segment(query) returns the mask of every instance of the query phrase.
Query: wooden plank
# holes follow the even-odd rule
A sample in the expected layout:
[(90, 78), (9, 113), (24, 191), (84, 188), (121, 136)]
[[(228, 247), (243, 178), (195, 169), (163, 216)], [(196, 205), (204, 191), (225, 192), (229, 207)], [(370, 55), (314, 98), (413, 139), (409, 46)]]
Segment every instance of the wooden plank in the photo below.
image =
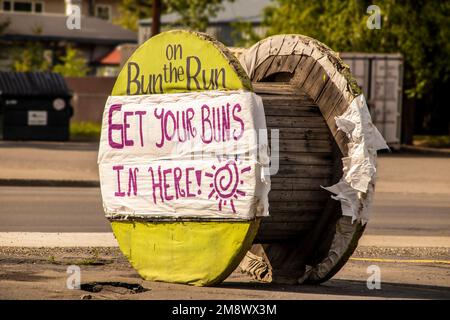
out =
[[(282, 128), (278, 130), (279, 139), (303, 140), (320, 140), (331, 141), (332, 137), (331, 133), (329, 132), (328, 128)], [(270, 140), (272, 134), (272, 130), (268, 130), (268, 136)]]
[(308, 82), (308, 86), (306, 89), (304, 85), (304, 88), (306, 92), (307, 90), (309, 97), (310, 95), (311, 99), (316, 100), (317, 98), (322, 92), (326, 86), (326, 85), (330, 80), (325, 71), (321, 68), (317, 78), (316, 76), (315, 81)]
[(271, 190), (320, 190), (323, 188), (320, 186), (326, 186), (330, 185), (331, 179), (328, 177), (315, 178), (317, 177), (309, 178), (302, 178), (294, 177), (296, 178), (291, 178), (272, 176), (271, 179)]
[(312, 190), (271, 190), (269, 193), (269, 200), (270, 202), (270, 197), (278, 199), (280, 201), (322, 201), (327, 200), (330, 196), (329, 192), (325, 190), (316, 191)]
[(326, 122), (328, 127), (329, 127), (330, 131), (333, 136), (335, 135), (338, 129), (336, 124), (334, 112), (333, 112), (336, 106), (341, 104), (345, 103), (343, 96), (340, 96), (339, 99), (334, 102), (326, 112), (328, 113), (326, 117), (324, 115), (324, 118)]
[[(269, 106), (279, 106), (295, 108), (300, 107), (315, 107), (320, 113), (319, 106), (306, 96), (301, 96), (301, 97), (296, 95), (290, 96), (265, 95), (261, 96), (263, 100), (264, 107)], [(288, 99), (293, 98), (295, 99)]]
[(333, 161), (332, 153), (308, 153), (286, 152), (282, 152), (278, 157), (280, 165), (289, 165), (289, 164), (293, 165), (297, 164), (310, 165), (314, 165), (318, 166), (323, 165), (331, 165)]
[(315, 212), (309, 212), (306, 214), (284, 214), (272, 215), (267, 217), (263, 217), (262, 220), (263, 223), (271, 224), (273, 225), (289, 223), (296, 223), (313, 222), (317, 220), (320, 215), (320, 214), (319, 210)]
[(288, 55), (284, 63), (280, 68), (280, 71), (283, 72), (287, 72), (292, 73), (294, 72), (302, 57), (301, 55), (297, 54)]
[(332, 83), (331, 79), (337, 71), (336, 69), (332, 69), (334, 70), (327, 72), (325, 69), (324, 72), (325, 82), (323, 86), (320, 86), (321, 89), (319, 91), (319, 87), (314, 86), (309, 94), (314, 101), (317, 102), (322, 95), (323, 95), (325, 91), (329, 89)]
[(329, 166), (296, 165), (292, 166), (283, 165), (279, 167), (278, 172), (274, 176), (281, 177), (285, 177), (308, 178), (326, 178), (330, 177), (333, 169)]
[(262, 80), (264, 77), (267, 70), (270, 66), (275, 58), (275, 56), (269, 56), (265, 61), (261, 63), (255, 71), (252, 80), (256, 82)]
[(274, 217), (274, 220), (283, 221), (287, 221), (291, 217), (294, 219), (304, 219), (303, 221), (307, 219), (312, 219), (317, 217), (320, 216), (323, 211), (323, 207), (315, 209), (310, 209), (308, 210), (300, 208), (297, 208), (297, 210), (287, 211), (281, 211), (275, 210), (275, 207), (271, 208), (273, 209), (270, 213), (270, 217)]
[(325, 119), (329, 118), (335, 105), (343, 96), (342, 92), (339, 91), (332, 81), (328, 81), (325, 86), (320, 95), (315, 101), (319, 107)]
[(263, 79), (266, 79), (275, 74), (278, 73), (282, 72), (281, 67), (285, 62), (287, 60), (287, 56), (275, 56), (275, 57), (269, 68), (266, 71), (263, 77)]
[(270, 116), (266, 118), (266, 123), (268, 128), (280, 129), (281, 128), (327, 128), (327, 125), (325, 121), (322, 116), (312, 117), (301, 117), (279, 116)]
[(287, 240), (288, 238), (292, 238), (298, 236), (311, 229), (316, 221), (312, 221), (310, 222), (292, 223), (288, 222), (284, 223), (261, 223), (260, 230), (258, 233), (258, 238), (261, 239), (275, 239), (273, 238)]
[(264, 104), (264, 111), (266, 116), (297, 116), (306, 117), (321, 116), (320, 110), (315, 106), (297, 106), (275, 105), (270, 105)]
[(295, 75), (294, 76), (290, 82), (293, 86), (297, 87), (301, 87), (301, 84), (303, 84), (305, 80), (308, 76), (315, 64), (315, 60), (312, 58), (308, 56), (303, 56), (298, 65), (295, 71)]
[(342, 115), (347, 109), (348, 108), (348, 104), (345, 100), (343, 96), (342, 97), (339, 101), (339, 103), (337, 103), (334, 105), (332, 110), (330, 110), (330, 113), (329, 118), (333, 118), (334, 120), (334, 117)]
[(312, 69), (309, 72), (306, 78), (301, 82), (301, 81), (297, 82), (297, 85), (301, 87), (307, 94), (311, 96), (310, 92), (313, 85), (315, 83), (318, 81), (322, 81), (323, 73), (324, 71), (321, 65), (316, 61), (314, 61)]
[(259, 81), (270, 78), (276, 77), (276, 82), (280, 81), (280, 79), (284, 79), (289, 80), (291, 79), (296, 68), (301, 59), (301, 55), (282, 55), (280, 56), (276, 56), (270, 65), (270, 66), (266, 71), (263, 77), (256, 81)]
[[(260, 244), (264, 246), (268, 245), (272, 247), (273, 246), (278, 244), (283, 247), (287, 243), (296, 243), (306, 235), (311, 228), (306, 225), (304, 230), (298, 230), (294, 232), (287, 232), (283, 234), (282, 230), (275, 233), (266, 233), (264, 229), (260, 230), (256, 236), (253, 244)], [(274, 279), (279, 279), (281, 273), (286, 273), (293, 278), (289, 284), (296, 284), (295, 280), (297, 280), (301, 275), (301, 273), (297, 271), (302, 267), (294, 268), (297, 273), (293, 273), (290, 269), (287, 273), (284, 268), (280, 271), (272, 268), (272, 274), (277, 274)], [(270, 255), (269, 261), (271, 266), (275, 265), (273, 258), (273, 256), (265, 250), (265, 255)], [(273, 283), (285, 283), (285, 281), (277, 280)], [(280, 264), (286, 264), (281, 258)], [(290, 250), (288, 251), (283, 254), (287, 254), (292, 251)], [(272, 275), (273, 279), (274, 275)]]
[(311, 201), (312, 200), (300, 201), (296, 200), (284, 201), (280, 201), (276, 199), (271, 199), (269, 203), (269, 213), (272, 212), (272, 214), (285, 213), (297, 213), (302, 214), (302, 212), (317, 211), (323, 210), (324, 206), (325, 206), (323, 202)]
[(287, 95), (291, 95), (299, 93), (299, 89), (289, 83), (283, 82), (276, 83), (274, 82), (254, 82), (253, 84), (252, 82), (253, 88), (255, 93), (260, 94), (264, 94)]
[(264, 107), (272, 105), (287, 106), (297, 107), (298, 106), (314, 106), (318, 109), (317, 104), (307, 95), (299, 91), (296, 95), (279, 95), (263, 94), (259, 94), (263, 101)]
[(316, 153), (314, 152), (321, 153), (331, 153), (332, 149), (332, 145), (331, 141), (327, 140), (292, 140), (280, 139), (279, 144), (279, 150), (281, 154), (284, 152), (307, 152)]
[(345, 133), (341, 131), (337, 131), (337, 132), (334, 137), (335, 141), (343, 155), (346, 156), (348, 155), (348, 145), (349, 141)]

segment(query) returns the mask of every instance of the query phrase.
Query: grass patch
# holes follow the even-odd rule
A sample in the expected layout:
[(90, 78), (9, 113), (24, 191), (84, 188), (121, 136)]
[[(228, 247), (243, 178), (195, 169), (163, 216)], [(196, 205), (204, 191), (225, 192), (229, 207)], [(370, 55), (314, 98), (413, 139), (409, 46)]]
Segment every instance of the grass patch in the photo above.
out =
[(438, 148), (450, 148), (450, 135), (415, 135), (413, 138), (413, 144), (417, 146), (425, 147)]
[(94, 266), (110, 264), (114, 262), (113, 260), (105, 259), (100, 258), (100, 253), (97, 248), (94, 248), (91, 257), (82, 258), (78, 259), (70, 258), (64, 258), (58, 259), (53, 255), (52, 255), (48, 258), (48, 262), (52, 264), (59, 265), (69, 265), (90, 266)]
[(101, 127), (101, 123), (89, 122), (72, 122), (70, 125), (70, 136), (71, 140), (78, 141), (99, 141), (100, 137)]
[(58, 262), (56, 260), (55, 256), (51, 255), (48, 260), (50, 262), (48, 263), (54, 264), (58, 264)]

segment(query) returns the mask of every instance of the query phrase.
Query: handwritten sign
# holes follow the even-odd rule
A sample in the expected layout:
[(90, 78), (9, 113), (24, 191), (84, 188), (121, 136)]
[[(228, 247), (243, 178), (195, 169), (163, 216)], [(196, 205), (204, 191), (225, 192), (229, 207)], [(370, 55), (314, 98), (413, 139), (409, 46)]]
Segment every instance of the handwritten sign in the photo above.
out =
[(152, 218), (189, 218), (253, 219), (257, 216), (268, 215), (268, 180), (262, 176), (262, 164), (259, 158), (261, 152), (267, 152), (259, 143), (266, 127), (262, 101), (257, 95), (247, 89), (251, 88), (245, 77), (240, 77), (223, 51), (207, 47), (219, 45), (209, 41), (198, 41), (198, 35), (184, 34), (182, 38), (176, 33), (167, 33), (152, 49), (152, 60), (141, 46), (126, 64), (119, 75), (112, 95), (108, 99), (105, 106), (98, 160), (100, 172), (102, 196), (106, 215), (111, 218), (131, 217)]
[(239, 63), (223, 45), (206, 35), (188, 31), (175, 30), (160, 34), (148, 40), (138, 48), (124, 65), (118, 76), (111, 95), (105, 103), (98, 159), (103, 206), (121, 250), (144, 279), (201, 285), (211, 285), (219, 283), (229, 275), (252, 244), (260, 223), (260, 217), (268, 214), (269, 177), (263, 175), (263, 167), (268, 165), (266, 123), (261, 99), (252, 92), (251, 83)]
[[(239, 72), (244, 72), (240, 66), (233, 66), (237, 61), (226, 56), (223, 52), (229, 52), (219, 43), (200, 38), (201, 34), (184, 32), (180, 38), (180, 32), (168, 32), (153, 42), (152, 54), (150, 59), (145, 44), (136, 50), (136, 51), (120, 72), (113, 90), (112, 95), (129, 95), (162, 94), (181, 92), (217, 90), (236, 90), (243, 89), (251, 91), (251, 83), (245, 74), (240, 75)], [(154, 46), (156, 41), (158, 41), (158, 50)]]
[(104, 114), (99, 160), (103, 199), (108, 214), (166, 217), (189, 217), (240, 218), (249, 219), (268, 213), (264, 206), (264, 195), (265, 183), (261, 181), (262, 167), (258, 160), (258, 134), (265, 126), (261, 99), (253, 93), (244, 91), (218, 91), (214, 92), (135, 96), (113, 96), (108, 99)]

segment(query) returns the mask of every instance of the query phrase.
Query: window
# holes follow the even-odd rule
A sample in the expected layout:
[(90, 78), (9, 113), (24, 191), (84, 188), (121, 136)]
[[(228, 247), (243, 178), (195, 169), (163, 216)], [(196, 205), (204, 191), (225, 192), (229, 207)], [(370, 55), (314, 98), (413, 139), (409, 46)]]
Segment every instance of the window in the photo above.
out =
[(41, 2), (35, 2), (34, 5), (34, 12), (37, 13), (42, 13), (43, 11), (43, 3)]
[(15, 12), (21, 12), (38, 13), (42, 13), (44, 10), (44, 3), (41, 1), (2, 1), (2, 5), (1, 9), (4, 11)]
[(3, 11), (11, 11), (11, 1), (3, 1), (2, 6)]
[(96, 5), (95, 8), (95, 16), (102, 19), (110, 21), (111, 17), (111, 6), (109, 5)]
[(18, 2), (14, 1), (13, 4), (13, 11), (18, 12), (32, 12), (33, 10), (33, 4), (30, 2)]

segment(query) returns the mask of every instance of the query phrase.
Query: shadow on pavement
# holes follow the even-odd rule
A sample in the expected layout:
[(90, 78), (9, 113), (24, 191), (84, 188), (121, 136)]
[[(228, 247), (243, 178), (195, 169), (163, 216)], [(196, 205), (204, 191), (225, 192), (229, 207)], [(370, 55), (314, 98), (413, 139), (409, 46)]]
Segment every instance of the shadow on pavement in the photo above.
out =
[(333, 279), (321, 285), (281, 285), (266, 283), (246, 283), (230, 281), (217, 286), (226, 289), (259, 290), (297, 293), (344, 296), (343, 295), (365, 298), (383, 298), (406, 299), (450, 299), (450, 288), (448, 287), (408, 284), (390, 283), (382, 282), (380, 290), (369, 290), (366, 285), (366, 281), (337, 279)]

